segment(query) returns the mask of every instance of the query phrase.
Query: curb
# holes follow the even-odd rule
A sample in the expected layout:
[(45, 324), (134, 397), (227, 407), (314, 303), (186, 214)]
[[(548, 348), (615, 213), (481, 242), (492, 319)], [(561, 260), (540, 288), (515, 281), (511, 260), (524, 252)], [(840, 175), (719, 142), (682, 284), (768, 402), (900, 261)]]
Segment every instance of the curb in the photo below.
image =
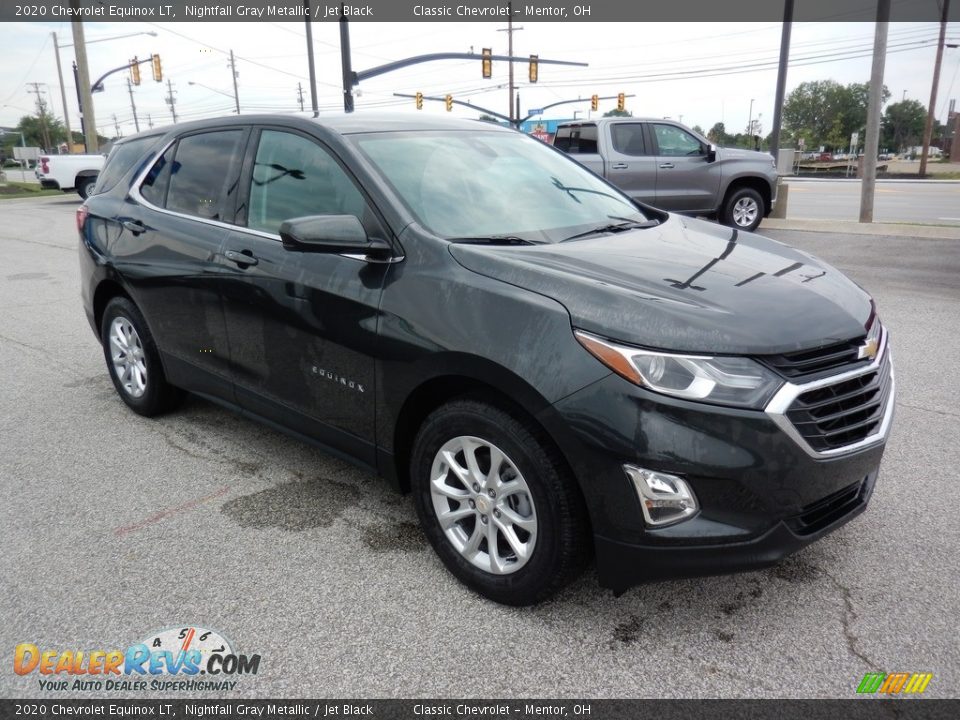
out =
[(864, 235), (898, 237), (911, 237), (921, 239), (945, 239), (960, 240), (960, 226), (921, 225), (894, 223), (862, 223), (851, 221), (819, 220), (811, 219), (791, 219), (765, 218), (757, 231), (760, 235), (766, 230), (785, 230), (856, 235)]

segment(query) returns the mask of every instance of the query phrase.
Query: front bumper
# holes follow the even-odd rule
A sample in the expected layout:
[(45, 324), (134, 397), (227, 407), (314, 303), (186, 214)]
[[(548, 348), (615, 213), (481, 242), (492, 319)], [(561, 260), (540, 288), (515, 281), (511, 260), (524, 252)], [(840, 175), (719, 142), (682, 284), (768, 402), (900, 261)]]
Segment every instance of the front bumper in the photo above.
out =
[[(600, 583), (619, 594), (635, 585), (650, 581), (724, 574), (760, 569), (774, 565), (785, 557), (832, 532), (865, 511), (878, 476), (875, 470), (861, 482), (830, 496), (797, 517), (780, 521), (761, 535), (739, 542), (686, 545), (635, 545), (600, 536), (594, 537)], [(807, 524), (805, 517), (813, 520)]]
[[(641, 582), (739, 571), (765, 567), (826, 535), (864, 511), (872, 493), (890, 426), (894, 397), (890, 392), (882, 430), (866, 442), (837, 453), (810, 453), (810, 448), (785, 431), (774, 414), (677, 400), (639, 388), (613, 374), (553, 405), (561, 428), (558, 441), (578, 479), (591, 516), (600, 583), (619, 592)], [(695, 517), (667, 527), (651, 528), (644, 524), (640, 501), (622, 466), (627, 463), (682, 477), (693, 489), (701, 509)]]

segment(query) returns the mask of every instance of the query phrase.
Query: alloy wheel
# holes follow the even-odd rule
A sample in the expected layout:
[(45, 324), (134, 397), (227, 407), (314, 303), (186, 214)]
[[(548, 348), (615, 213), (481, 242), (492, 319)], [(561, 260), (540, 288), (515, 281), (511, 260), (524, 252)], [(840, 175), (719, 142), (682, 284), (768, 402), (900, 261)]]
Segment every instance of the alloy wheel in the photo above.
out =
[(487, 441), (474, 436), (458, 436), (445, 443), (437, 452), (432, 464), (430, 479), (433, 509), (445, 537), (464, 558), (480, 569), (495, 575), (506, 575), (518, 571), (529, 561), (536, 544), (538, 524), (532, 494), (517, 466), (503, 451)]
[(111, 358), (114, 372), (120, 384), (126, 393), (135, 399), (143, 396), (147, 386), (147, 372), (145, 355), (141, 340), (132, 323), (126, 318), (118, 315), (111, 324), (109, 333)]
[(759, 207), (756, 201), (750, 197), (742, 197), (734, 204), (733, 211), (733, 218), (735, 223), (741, 227), (748, 227), (752, 225), (756, 219), (759, 213)]

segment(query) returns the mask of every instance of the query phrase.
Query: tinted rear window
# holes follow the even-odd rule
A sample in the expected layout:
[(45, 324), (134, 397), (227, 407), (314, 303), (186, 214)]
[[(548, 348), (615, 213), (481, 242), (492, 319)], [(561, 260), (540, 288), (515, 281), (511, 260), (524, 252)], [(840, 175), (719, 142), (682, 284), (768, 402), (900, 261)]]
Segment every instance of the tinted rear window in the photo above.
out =
[(109, 155), (104, 167), (99, 174), (93, 194), (98, 194), (111, 190), (119, 181), (160, 139), (160, 134), (131, 140), (114, 146)]
[(571, 154), (593, 154), (598, 153), (597, 136), (598, 138), (597, 126), (590, 124), (586, 124), (579, 126), (560, 127), (557, 131), (553, 144), (558, 149)]
[(224, 211), (232, 200), (230, 196), (237, 188), (237, 174), (240, 162), (240, 143), (244, 133), (240, 128), (203, 133), (184, 137), (179, 141), (172, 167), (166, 201), (167, 209), (203, 218), (222, 220)]

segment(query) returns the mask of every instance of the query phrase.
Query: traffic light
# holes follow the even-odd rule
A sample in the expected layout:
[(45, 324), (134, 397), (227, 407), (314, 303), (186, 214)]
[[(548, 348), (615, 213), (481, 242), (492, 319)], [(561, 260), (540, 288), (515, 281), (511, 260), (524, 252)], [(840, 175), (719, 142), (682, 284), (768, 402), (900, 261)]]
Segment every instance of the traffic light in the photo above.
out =
[(133, 84), (139, 86), (141, 82), (139, 63), (135, 56), (130, 62), (129, 66), (130, 68), (130, 74), (131, 80)]
[(617, 97), (617, 110), (622, 113), (625, 109), (625, 94), (621, 92)]
[(452, 95), (448, 94), (445, 97), (445, 105), (448, 112), (452, 110), (453, 104), (453, 99)]
[(152, 62), (153, 77), (156, 82), (162, 82), (162, 75), (161, 58), (159, 54), (155, 54), (151, 56)]
[(538, 78), (538, 55), (532, 54), (530, 56), (528, 75), (529, 81), (532, 84), (537, 82)]
[(417, 92), (415, 96), (416, 109), (421, 110), (423, 106), (423, 96), (422, 92)]
[(591, 110), (595, 112), (599, 110), (599, 95), (595, 94), (591, 96)]
[(492, 48), (482, 48), (482, 77), (489, 80), (492, 76)]

